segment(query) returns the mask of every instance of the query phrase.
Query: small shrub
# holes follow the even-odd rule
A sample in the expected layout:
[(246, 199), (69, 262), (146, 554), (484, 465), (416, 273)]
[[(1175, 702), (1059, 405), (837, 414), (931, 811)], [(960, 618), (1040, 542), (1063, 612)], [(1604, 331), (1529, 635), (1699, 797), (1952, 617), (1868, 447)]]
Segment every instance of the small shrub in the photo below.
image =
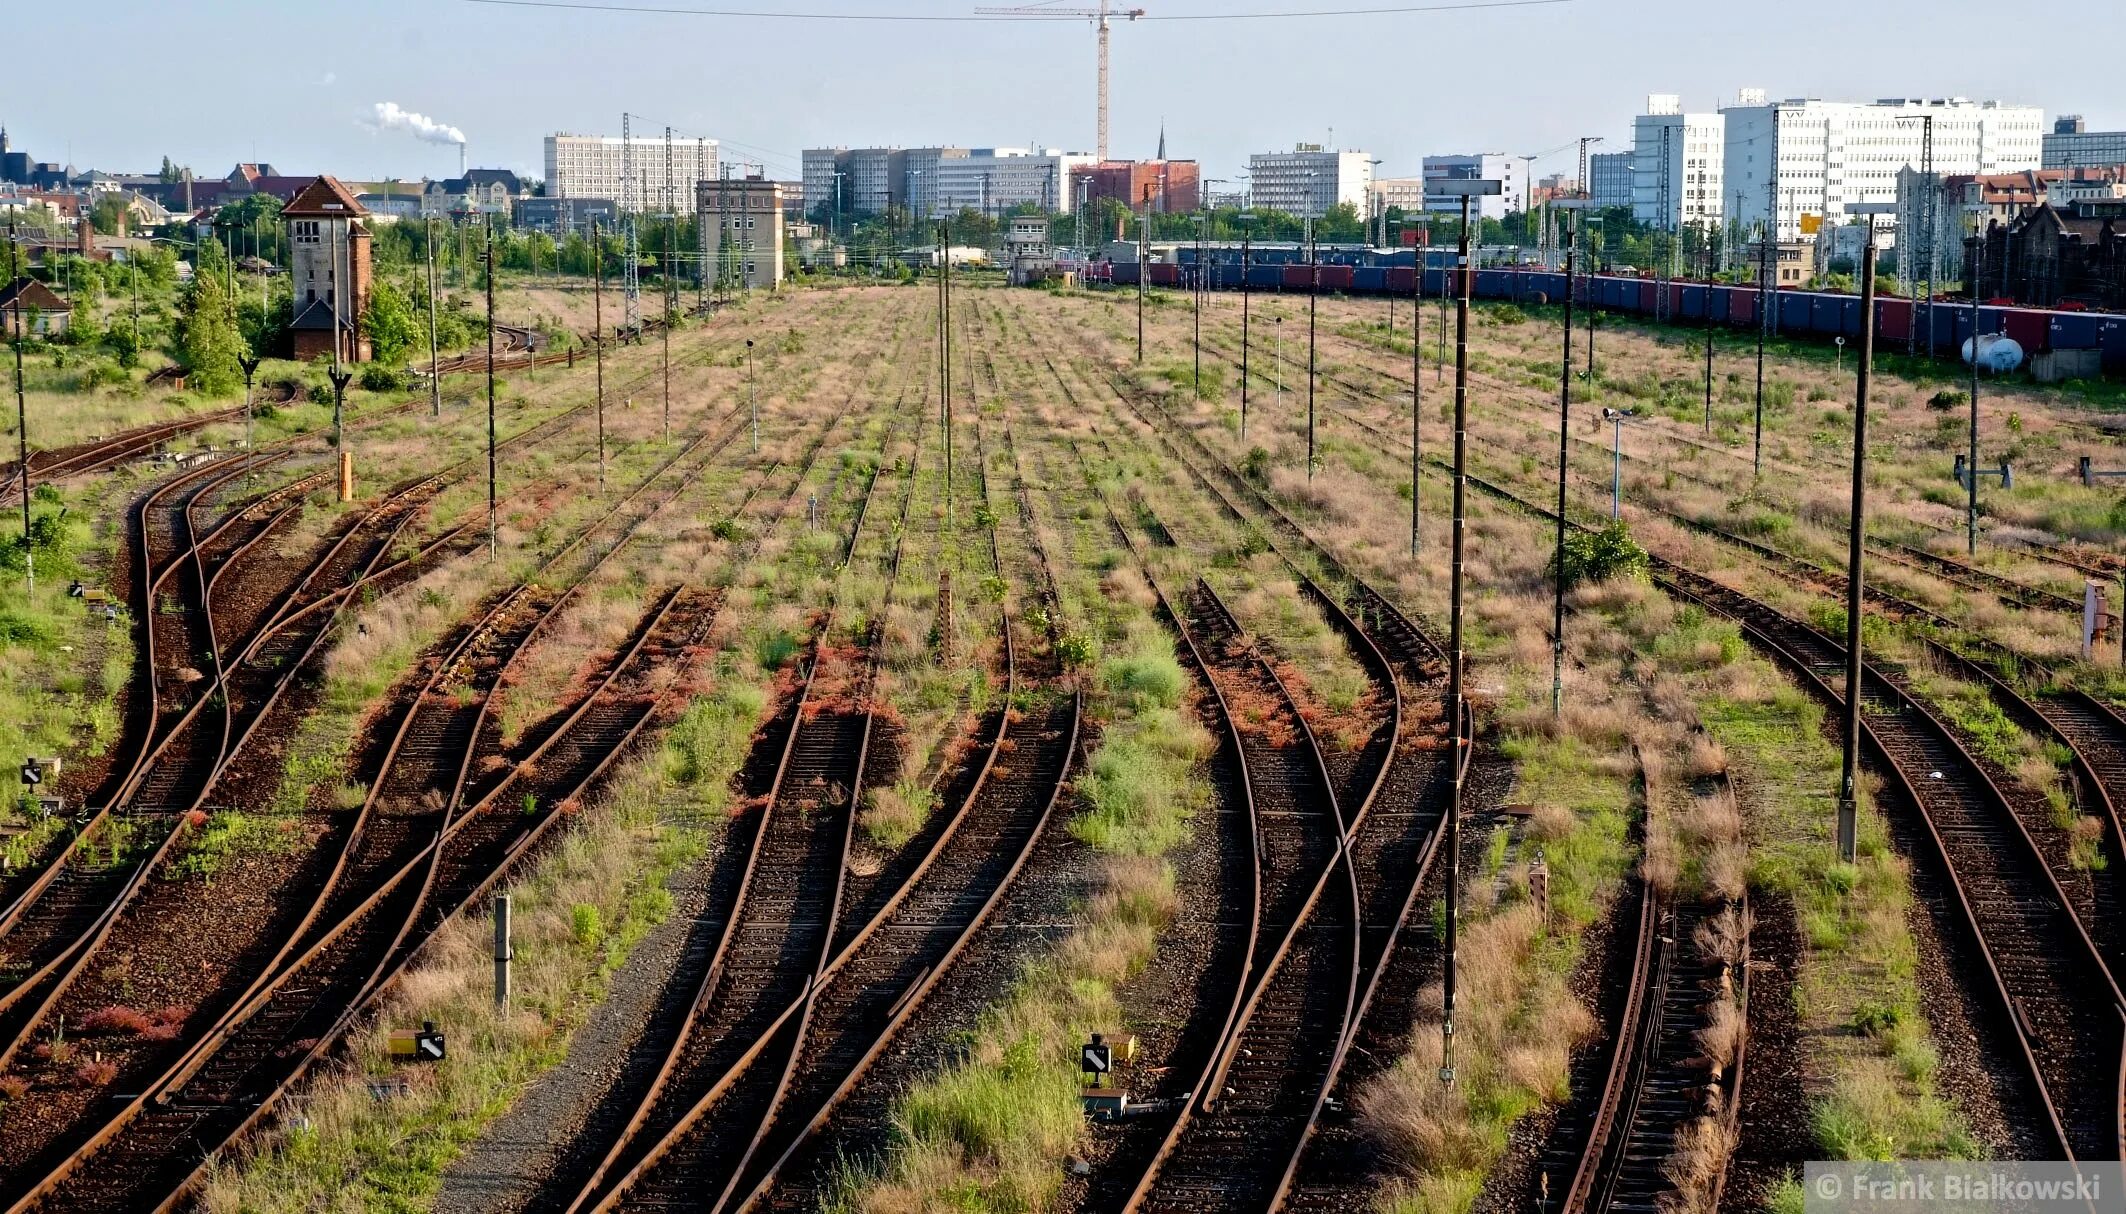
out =
[(1937, 411), (1944, 412), (1964, 406), (1968, 401), (1967, 395), (1961, 391), (1944, 389), (1933, 394), (1927, 401), (1928, 408)]
[(21, 1099), (28, 1094), (31, 1085), (27, 1079), (18, 1074), (0, 1075), (0, 1105)]
[(1852, 1022), (1856, 1031), (1869, 1037), (1880, 1037), (1896, 1029), (1902, 1020), (1901, 1012), (1894, 1006), (1872, 1001), (1864, 1001), (1856, 1007)]
[(74, 1028), (83, 1035), (101, 1035), (138, 1034), (153, 1026), (153, 1019), (146, 1014), (130, 1008), (114, 1005), (95, 1010), (82, 1017)]
[(330, 405), (334, 398), (332, 389), (328, 385), (316, 384), (309, 387), (306, 394), (309, 401), (314, 404)]
[(596, 906), (585, 903), (577, 903), (571, 907), (571, 936), (578, 944), (588, 948), (595, 947), (604, 940), (606, 932), (601, 911)]
[(1080, 633), (1070, 633), (1056, 642), (1055, 649), (1059, 660), (1066, 669), (1078, 669), (1091, 664), (1097, 653), (1096, 644), (1092, 638)]
[(117, 1064), (108, 1060), (93, 1059), (82, 1062), (74, 1069), (75, 1080), (85, 1087), (102, 1087), (115, 1082), (119, 1072)]
[(359, 385), (366, 391), (381, 393), (400, 391), (404, 385), (404, 378), (401, 373), (389, 366), (379, 363), (371, 363), (365, 365), (360, 374)]
[[(1627, 525), (1618, 519), (1597, 532), (1574, 532), (1567, 535), (1563, 553), (1563, 580), (1568, 587), (1583, 583), (1644, 576), (1648, 563), (1647, 552), (1631, 538)], [(1558, 572), (1554, 557), (1552, 573)]]

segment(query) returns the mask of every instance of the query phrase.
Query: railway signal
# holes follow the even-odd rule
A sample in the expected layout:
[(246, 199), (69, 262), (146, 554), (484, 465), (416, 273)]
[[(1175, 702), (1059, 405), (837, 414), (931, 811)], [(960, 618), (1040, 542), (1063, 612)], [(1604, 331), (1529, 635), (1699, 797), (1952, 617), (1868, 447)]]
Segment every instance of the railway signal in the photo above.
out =
[(435, 1021), (424, 1021), (420, 1030), (403, 1029), (390, 1031), (387, 1046), (388, 1055), (393, 1061), (432, 1063), (444, 1061), (447, 1055), (446, 1035), (435, 1027)]

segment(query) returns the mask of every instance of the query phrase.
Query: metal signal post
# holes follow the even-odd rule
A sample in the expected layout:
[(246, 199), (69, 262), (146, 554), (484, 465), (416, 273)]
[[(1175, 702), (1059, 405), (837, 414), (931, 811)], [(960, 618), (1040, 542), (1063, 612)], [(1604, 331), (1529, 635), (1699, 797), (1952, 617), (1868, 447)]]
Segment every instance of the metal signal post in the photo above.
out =
[(1566, 242), (1565, 265), (1566, 288), (1564, 292), (1559, 412), (1560, 426), (1554, 560), (1553, 661), (1552, 701), (1554, 717), (1562, 714), (1562, 677), (1565, 649), (1564, 630), (1566, 577), (1565, 561), (1567, 486), (1569, 448), (1570, 390), (1573, 377), (1572, 354), (1573, 313), (1577, 250), (1575, 224), (1576, 212), (1588, 205), (1585, 200), (1555, 200), (1552, 205), (1565, 210)]
[(1865, 523), (1867, 412), (1874, 342), (1876, 283), (1876, 253), (1872, 220), (1864, 241), (1861, 270), (1862, 328), (1857, 362), (1846, 608), (1846, 677), (1842, 745), (1841, 779), (1837, 812), (1837, 841), (1841, 860), (1851, 864), (1857, 856), (1857, 792), (1863, 672), (1863, 641), (1862, 626)]
[[(486, 362), (488, 433), (487, 454), (488, 476), (488, 548), (490, 561), (497, 556), (498, 511), (496, 437), (495, 325), (494, 255), (492, 244), (492, 228), (490, 224), (485, 248), (488, 355)], [(602, 481), (602, 433), (601, 429), (601, 485)]]
[(593, 219), (591, 225), (591, 241), (594, 264), (594, 345), (596, 374), (595, 403), (599, 472), (599, 486), (602, 494), (606, 483), (606, 450), (603, 417), (604, 405), (602, 306), (603, 258), (597, 221)]
[(1452, 789), (1443, 838), (1448, 868), (1445, 880), (1445, 958), (1443, 979), (1442, 1058), (1439, 1077), (1446, 1085), (1454, 1083), (1453, 1038), (1457, 991), (1458, 906), (1460, 823), (1465, 793), (1466, 765), (1461, 751), (1467, 740), (1465, 686), (1464, 621), (1466, 534), (1468, 361), (1468, 321), (1473, 276), (1469, 227), (1472, 197), (1502, 193), (1502, 182), (1480, 179), (1448, 182), (1440, 192), (1460, 195), (1462, 220), (1456, 262), (1456, 376), (1454, 392), (1453, 489), (1452, 504), (1448, 710), (1451, 744)]

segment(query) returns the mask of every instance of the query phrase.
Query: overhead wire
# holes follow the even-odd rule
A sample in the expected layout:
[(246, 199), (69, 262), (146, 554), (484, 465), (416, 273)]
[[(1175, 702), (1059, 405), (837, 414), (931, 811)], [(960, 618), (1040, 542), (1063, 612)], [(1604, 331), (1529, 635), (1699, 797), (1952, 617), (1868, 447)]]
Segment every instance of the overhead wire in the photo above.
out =
[[(589, 3), (585, 0), (462, 0), (466, 3), (505, 7), (639, 14), (783, 20), (948, 24), (1031, 23), (1084, 20), (1078, 16), (1032, 12), (1012, 14), (938, 14), (833, 12), (698, 8), (665, 5)], [(1298, 19), (1392, 15), (1557, 6), (1576, 3), (1580, 0), (1450, 0), (1436, 3), (1329, 9), (1265, 10), (1194, 14), (1148, 14), (1130, 17), (1135, 22), (1197, 22)]]

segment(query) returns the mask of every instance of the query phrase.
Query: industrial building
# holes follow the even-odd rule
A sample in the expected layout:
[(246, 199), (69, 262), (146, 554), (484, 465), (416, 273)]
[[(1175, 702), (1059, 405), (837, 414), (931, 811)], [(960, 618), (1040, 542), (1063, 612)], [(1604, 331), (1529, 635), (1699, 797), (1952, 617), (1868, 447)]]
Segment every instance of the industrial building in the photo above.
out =
[(626, 211), (660, 211), (670, 207), (682, 207), (699, 182), (713, 180), (720, 174), (718, 141), (644, 136), (620, 137), (558, 133), (545, 137), (545, 194), (555, 197), (613, 199)]
[(1974, 258), (1968, 250), (1980, 237), (1967, 237), (1965, 291), (1974, 289), (1969, 268), (1975, 263), (1980, 270), (1978, 286), (1987, 296), (2011, 298), (2031, 307), (2050, 307), (2065, 302), (2107, 309), (2126, 307), (2126, 201), (2080, 201), (2060, 208), (2044, 202), (2008, 223), (1990, 223)]
[(2081, 115), (2063, 115), (2056, 119), (2051, 131), (2042, 137), (2040, 166), (2045, 169), (2106, 166), (2126, 164), (2126, 131), (2087, 131)]
[(1686, 113), (1677, 94), (1655, 94), (1647, 96), (1646, 111), (1634, 119), (1631, 200), (1634, 219), (1662, 231), (1679, 232), (1694, 225), (1709, 228), (1720, 225), (1724, 214), (1722, 185), (1725, 153), (1725, 117), (1719, 113)]
[(1886, 99), (1867, 104), (1799, 98), (1767, 103), (1762, 90), (1744, 90), (1738, 105), (1721, 110), (1726, 129), (1723, 175), (1730, 220), (1750, 230), (1772, 217), (1778, 239), (1799, 238), (1802, 214), (1818, 214), (1841, 224), (1853, 205), (1895, 203), (1898, 173), (1908, 167), (1926, 169), (1923, 145), (1930, 125), (1934, 174), (1994, 174), (2039, 168), (2042, 117), (2038, 108), (1966, 99)]
[(783, 279), (785, 264), (782, 183), (757, 177), (702, 181), (696, 188), (697, 221), (706, 239), (706, 253), (713, 281), (725, 286), (747, 289), (775, 289)]
[(512, 214), (512, 226), (524, 230), (541, 232), (561, 239), (574, 232), (587, 232), (593, 221), (609, 228), (615, 223), (618, 205), (611, 199), (580, 197), (565, 198), (537, 196), (515, 198)]
[(1318, 144), (1299, 143), (1292, 152), (1257, 153), (1250, 156), (1251, 196), (1253, 207), (1318, 219), (1333, 206), (1348, 205), (1365, 215), (1373, 176), (1373, 156), (1363, 151), (1331, 151)]
[(1437, 212), (1459, 214), (1461, 197), (1438, 192), (1440, 183), (1463, 180), (1495, 180), (1501, 182), (1502, 193), (1477, 197), (1472, 208), (1485, 219), (1500, 220), (1510, 213), (1526, 211), (1527, 207), (1527, 162), (1521, 158), (1498, 153), (1427, 155), (1422, 162), (1423, 179), (1426, 184), (1425, 208)]

